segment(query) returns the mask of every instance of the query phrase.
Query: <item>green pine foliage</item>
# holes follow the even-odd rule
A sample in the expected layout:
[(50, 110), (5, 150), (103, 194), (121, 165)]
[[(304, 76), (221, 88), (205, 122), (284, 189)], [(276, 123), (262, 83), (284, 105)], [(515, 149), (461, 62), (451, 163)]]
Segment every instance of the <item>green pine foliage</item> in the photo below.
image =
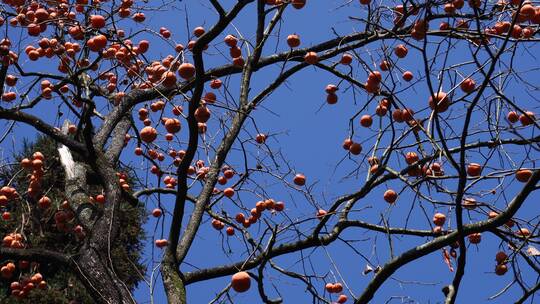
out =
[[(16, 188), (21, 198), (15, 202), (10, 202), (7, 207), (2, 207), (1, 213), (7, 211), (11, 213), (11, 220), (0, 220), (0, 234), (1, 238), (13, 232), (21, 233), (24, 227), (25, 244), (31, 248), (44, 248), (68, 254), (75, 254), (81, 245), (81, 241), (71, 232), (60, 231), (56, 225), (54, 216), (65, 199), (63, 191), (64, 187), (64, 173), (59, 158), (56, 143), (47, 137), (39, 137), (34, 143), (25, 142), (19, 155), (14, 155), (14, 163), (9, 166), (5, 166), (0, 169), (0, 187), (8, 184), (12, 187)], [(0, 278), (0, 303), (89, 303), (93, 302), (82, 284), (69, 269), (51, 262), (45, 263), (38, 264), (32, 263), (28, 270), (21, 270), (19, 266), (11, 279)], [(127, 203), (121, 205), (120, 220), (121, 234), (113, 240), (112, 259), (115, 266), (115, 271), (128, 287), (134, 289), (141, 280), (141, 275), (145, 274), (145, 267), (140, 263), (145, 238), (143, 225), (148, 217), (143, 204), (135, 207)], [(30, 197), (25, 193), (28, 188), (30, 172), (22, 169), (18, 162), (24, 158), (30, 158), (35, 151), (41, 151), (45, 156), (44, 166), (45, 172), (42, 181), (42, 190), (53, 202), (50, 208), (43, 210), (37, 207), (37, 198)], [(35, 289), (23, 300), (10, 296), (10, 283), (31, 276), (36, 272), (41, 273), (48, 286), (45, 290)], [(94, 196), (101, 193), (101, 187), (97, 178), (88, 168), (89, 173), (87, 177), (88, 187), (90, 191), (89, 195)], [(17, 265), (18, 261), (7, 260), (0, 257), (0, 267), (11, 261)], [(77, 223), (73, 221), (66, 229), (71, 230)]]

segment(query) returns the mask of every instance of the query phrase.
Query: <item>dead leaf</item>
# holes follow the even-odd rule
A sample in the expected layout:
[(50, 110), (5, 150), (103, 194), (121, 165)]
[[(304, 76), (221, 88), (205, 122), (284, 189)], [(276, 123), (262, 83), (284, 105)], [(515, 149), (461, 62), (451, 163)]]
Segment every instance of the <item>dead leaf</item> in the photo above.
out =
[(529, 246), (527, 250), (527, 254), (530, 256), (540, 256), (540, 251), (536, 248), (530, 245)]
[(367, 275), (369, 273), (373, 271), (373, 268), (368, 264), (366, 264), (366, 266), (363, 272), (363, 275)]
[(449, 253), (448, 252), (446, 249), (443, 249), (443, 257), (444, 261), (447, 265), (448, 266), (450, 271), (453, 272), (454, 270), (454, 268), (452, 266)]

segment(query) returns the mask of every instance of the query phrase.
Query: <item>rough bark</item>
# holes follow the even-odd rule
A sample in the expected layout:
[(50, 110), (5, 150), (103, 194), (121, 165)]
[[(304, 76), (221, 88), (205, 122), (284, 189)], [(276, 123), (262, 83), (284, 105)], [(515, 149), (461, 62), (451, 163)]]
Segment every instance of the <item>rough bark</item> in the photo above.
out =
[[(74, 267), (80, 279), (97, 303), (135, 303), (128, 287), (122, 282), (114, 271), (114, 267), (110, 255), (111, 239), (118, 233), (118, 228), (114, 224), (116, 216), (114, 212), (120, 201), (120, 192), (117, 185), (114, 185), (114, 170), (108, 166), (103, 155), (98, 155), (97, 164), (99, 171), (105, 171), (109, 174), (103, 180), (104, 188), (111, 206), (106, 207), (104, 211), (109, 214), (99, 218), (95, 207), (89, 202), (88, 197), (86, 179), (87, 170), (84, 165), (75, 161), (69, 148), (61, 144), (58, 149), (61, 162), (65, 172), (65, 192), (71, 206), (76, 212), (77, 217), (84, 230), (90, 233), (87, 237), (79, 253), (73, 260)], [(64, 133), (68, 131), (69, 121), (65, 121), (63, 129)]]
[(137, 302), (132, 297), (130, 290), (126, 286), (111, 269), (107, 264), (107, 257), (93, 248), (85, 245), (81, 250), (80, 254), (75, 263), (78, 270), (78, 276), (86, 287), (89, 292), (97, 303), (113, 303), (132, 304)]
[(186, 294), (185, 285), (182, 278), (177, 264), (175, 261), (174, 253), (169, 250), (167, 250), (163, 259), (161, 267), (161, 272), (166, 294), (167, 295), (168, 303), (173, 304), (186, 304)]

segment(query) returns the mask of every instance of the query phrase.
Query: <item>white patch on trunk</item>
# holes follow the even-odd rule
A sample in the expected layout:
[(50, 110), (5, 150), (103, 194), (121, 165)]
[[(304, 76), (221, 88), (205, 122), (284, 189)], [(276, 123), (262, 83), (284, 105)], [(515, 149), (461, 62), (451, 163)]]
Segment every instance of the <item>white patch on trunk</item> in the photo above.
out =
[[(74, 178), (75, 178), (75, 167), (76, 165), (73, 159), (71, 152), (68, 147), (62, 144), (59, 144), (58, 150), (60, 158), (61, 163), (63, 166), (65, 170), (66, 176), (66, 180), (70, 180)], [(70, 123), (70, 121), (66, 119), (63, 124), (62, 129), (62, 133), (67, 135), (68, 134), (68, 130)]]
[(60, 156), (60, 160), (65, 170), (67, 179), (73, 179), (75, 176), (75, 163), (71, 154), (70, 150), (65, 145), (61, 145), (58, 149), (59, 154)]

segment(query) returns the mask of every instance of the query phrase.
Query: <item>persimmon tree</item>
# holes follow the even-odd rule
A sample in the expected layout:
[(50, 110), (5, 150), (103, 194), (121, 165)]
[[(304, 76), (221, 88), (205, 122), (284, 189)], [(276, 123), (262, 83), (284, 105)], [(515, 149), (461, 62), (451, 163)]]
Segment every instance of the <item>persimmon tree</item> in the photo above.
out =
[[(52, 262), (75, 274), (96, 303), (135, 303), (132, 291), (111, 255), (125, 227), (126, 206), (145, 204), (155, 226), (146, 228), (153, 242), (147, 258), (145, 281), (152, 295), (160, 278), (169, 303), (199, 303), (189, 292), (191, 284), (227, 278), (228, 284), (215, 291), (213, 302), (233, 302), (232, 297), (250, 290), (266, 304), (286, 301), (284, 281), (299, 283), (315, 303), (368, 303), (393, 297), (380, 291), (399, 271), (436, 253), (448, 273), (436, 276), (445, 285), (437, 300), (455, 304), (467, 272), (478, 271), (469, 261), (474, 250), (487, 245), (499, 249), (485, 254), (493, 264), (484, 276), (508, 276), (518, 288), (504, 287), (492, 299), (508, 293), (518, 304), (532, 299), (539, 288), (538, 207), (526, 207), (537, 202), (540, 171), (535, 168), (539, 150), (538, 123), (535, 116), (538, 69), (534, 57), (540, 21), (540, 8), (530, 1), (378, 1), (334, 1), (334, 11), (346, 11), (350, 29), (330, 28), (306, 42), (294, 29), (294, 17), (310, 13), (310, 7), (328, 5), (314, 0), (218, 0), (178, 3), (134, 1), (44, 1), (2, 0), (1, 83), (0, 118), (6, 127), (0, 138), (4, 144), (31, 128), (56, 143), (59, 165), (49, 166), (54, 156), (39, 150), (19, 161), (4, 160), (14, 173), (0, 190), (0, 204), (6, 213), (15, 205), (24, 205), (17, 217), (4, 216), (14, 230), (3, 236), (1, 275), (12, 297), (24, 300), (36, 286), (48, 289), (38, 267)], [(319, 177), (305, 173), (321, 163), (296, 166), (284, 138), (288, 137), (274, 111), (292, 108), (305, 93), (293, 86), (296, 77), (311, 85), (313, 72), (329, 84), (318, 89), (321, 101), (304, 105), (293, 126), (322, 116), (345, 103), (348, 109), (338, 118), (324, 118), (317, 141), (323, 142), (323, 133), (339, 139), (328, 159), (334, 166)], [(205, 243), (209, 232), (222, 237), (221, 258), (192, 264), (189, 256)], [(363, 280), (341, 276), (340, 263), (332, 259), (332, 250), (350, 251), (349, 265), (365, 265)], [(44, 228), (65, 234), (70, 246), (43, 247), (38, 240), (45, 235)], [(51, 197), (45, 178), (50, 170), (63, 170), (62, 193)], [(174, 15), (178, 29), (160, 25), (160, 17)], [(208, 13), (193, 26), (190, 12), (204, 8)], [(285, 256), (300, 266), (281, 266)], [(303, 154), (317, 150), (317, 142)], [(363, 242), (350, 234), (367, 236)], [(327, 258), (315, 256), (321, 250)]]

